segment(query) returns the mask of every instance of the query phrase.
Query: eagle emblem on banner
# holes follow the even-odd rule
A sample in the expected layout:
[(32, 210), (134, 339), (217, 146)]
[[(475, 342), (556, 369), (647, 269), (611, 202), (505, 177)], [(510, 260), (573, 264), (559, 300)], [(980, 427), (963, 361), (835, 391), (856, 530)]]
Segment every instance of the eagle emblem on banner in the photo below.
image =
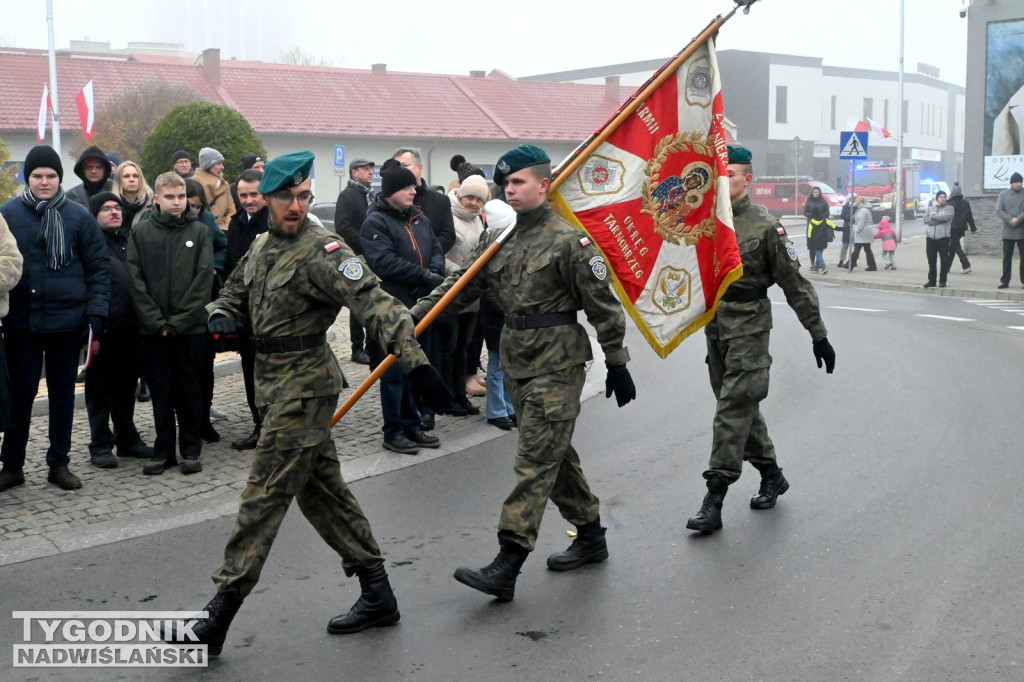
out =
[(657, 145), (645, 171), (647, 179), (642, 190), (642, 211), (652, 216), (657, 234), (667, 242), (677, 245), (682, 242), (693, 247), (701, 237), (713, 237), (715, 233), (717, 170), (713, 137), (699, 132), (681, 132), (664, 137)]
[(680, 313), (690, 307), (691, 299), (691, 276), (687, 270), (666, 265), (657, 275), (657, 283), (652, 292), (653, 303), (665, 314)]

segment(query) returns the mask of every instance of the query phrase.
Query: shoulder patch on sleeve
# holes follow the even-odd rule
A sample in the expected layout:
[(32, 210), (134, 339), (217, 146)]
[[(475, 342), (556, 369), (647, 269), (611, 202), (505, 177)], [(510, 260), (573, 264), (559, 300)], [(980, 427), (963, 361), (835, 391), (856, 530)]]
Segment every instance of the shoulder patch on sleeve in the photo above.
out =
[(795, 248), (793, 244), (790, 242), (786, 244), (786, 251), (790, 258), (794, 262), (798, 262), (798, 256)]
[(581, 237), (579, 241), (582, 246), (587, 246), (591, 245), (591, 241), (588, 237), (584, 236), (585, 237)]
[(595, 277), (600, 281), (604, 281), (608, 275), (607, 266), (602, 256), (594, 256), (589, 262), (592, 271)]
[(323, 247), (328, 254), (340, 248), (340, 243), (336, 241), (332, 241), (328, 243)]
[(361, 262), (356, 256), (341, 263), (338, 269), (346, 278), (355, 281), (361, 280), (364, 271)]

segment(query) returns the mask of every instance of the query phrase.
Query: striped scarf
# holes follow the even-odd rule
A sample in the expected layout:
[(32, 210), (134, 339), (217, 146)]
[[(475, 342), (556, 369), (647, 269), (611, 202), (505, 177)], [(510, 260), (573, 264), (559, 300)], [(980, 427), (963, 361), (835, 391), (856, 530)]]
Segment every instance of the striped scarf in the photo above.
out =
[(46, 244), (47, 256), (47, 267), (52, 270), (57, 270), (70, 264), (73, 257), (72, 249), (68, 239), (63, 219), (60, 210), (66, 202), (66, 197), (62, 188), (58, 188), (57, 193), (49, 200), (40, 200), (35, 197), (27, 186), (22, 195), (23, 203), (33, 209), (42, 216), (41, 221), (42, 233)]

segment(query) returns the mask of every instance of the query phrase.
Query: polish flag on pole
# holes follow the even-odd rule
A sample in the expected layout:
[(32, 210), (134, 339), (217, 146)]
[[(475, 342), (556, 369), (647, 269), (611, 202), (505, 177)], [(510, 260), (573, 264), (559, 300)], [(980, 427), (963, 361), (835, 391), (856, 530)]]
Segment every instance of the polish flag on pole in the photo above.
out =
[[(706, 30), (641, 88), (597, 135), (598, 144), (585, 144), (559, 165), (557, 190), (552, 199), (556, 212), (586, 232), (607, 260), (614, 289), (624, 307), (655, 352), (664, 357), (713, 318), (721, 295), (743, 273), (731, 212), (721, 81), (711, 33)], [(593, 264), (595, 275), (604, 270), (602, 264)]]
[(94, 117), (95, 111), (93, 93), (93, 82), (91, 79), (84, 87), (82, 91), (76, 96), (75, 101), (81, 122), (83, 135), (86, 140), (90, 140), (94, 135)]
[(39, 108), (37, 124), (37, 141), (40, 142), (45, 138), (46, 130), (47, 118), (50, 107), (50, 101), (48, 84), (44, 84), (44, 88)]
[(867, 121), (873, 134), (881, 140), (891, 137), (891, 134), (879, 124), (868, 117)]

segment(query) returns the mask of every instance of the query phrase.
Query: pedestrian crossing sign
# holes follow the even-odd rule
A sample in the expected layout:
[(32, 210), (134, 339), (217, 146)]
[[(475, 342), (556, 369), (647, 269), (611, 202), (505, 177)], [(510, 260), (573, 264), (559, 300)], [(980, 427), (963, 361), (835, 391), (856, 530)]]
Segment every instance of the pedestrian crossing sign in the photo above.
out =
[(868, 141), (868, 135), (867, 131), (860, 132), (854, 131), (844, 131), (840, 133), (840, 159), (867, 159)]

